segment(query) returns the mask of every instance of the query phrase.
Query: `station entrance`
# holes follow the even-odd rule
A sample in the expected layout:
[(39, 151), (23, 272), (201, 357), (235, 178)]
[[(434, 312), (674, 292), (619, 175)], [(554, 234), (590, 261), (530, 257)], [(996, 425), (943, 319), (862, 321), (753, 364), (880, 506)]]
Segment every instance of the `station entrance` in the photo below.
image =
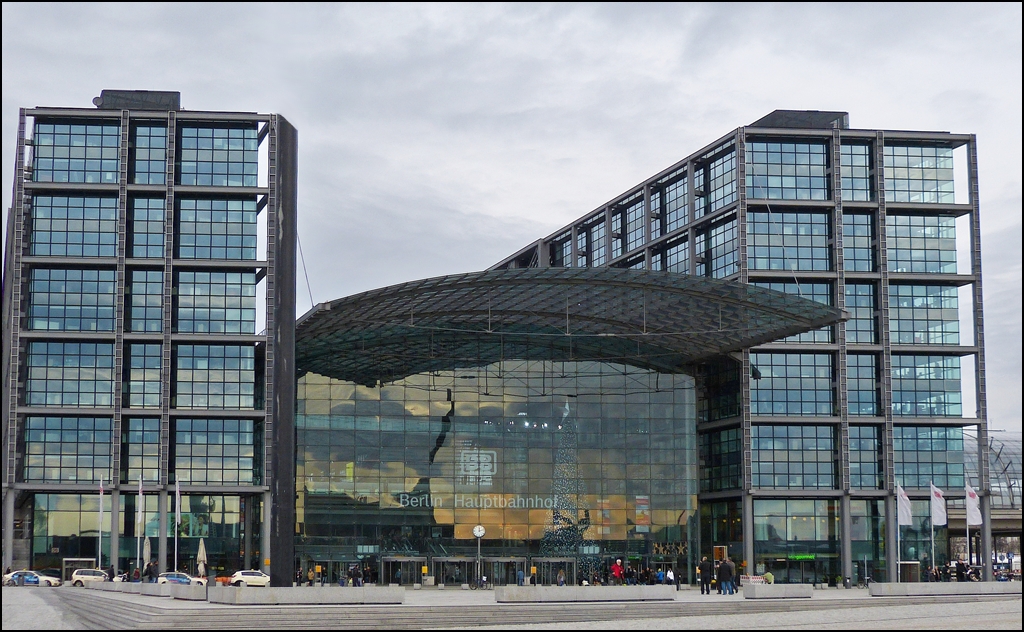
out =
[(380, 579), (382, 585), (392, 584), (396, 585), (409, 586), (422, 583), (422, 567), (426, 565), (427, 557), (384, 557), (382, 561)]
[(533, 558), (532, 564), (537, 570), (537, 585), (557, 585), (559, 572), (561, 570), (564, 574), (564, 580), (566, 585), (576, 585), (577, 581), (577, 560), (574, 558)]
[(529, 571), (526, 557), (484, 557), (482, 561), (482, 575), (486, 577), (490, 585), (494, 586), (517, 585), (519, 573), (523, 573), (524, 584), (529, 582)]
[(476, 559), (464, 557), (432, 557), (432, 570), (436, 585), (456, 585), (469, 584), (475, 579), (476, 567)]

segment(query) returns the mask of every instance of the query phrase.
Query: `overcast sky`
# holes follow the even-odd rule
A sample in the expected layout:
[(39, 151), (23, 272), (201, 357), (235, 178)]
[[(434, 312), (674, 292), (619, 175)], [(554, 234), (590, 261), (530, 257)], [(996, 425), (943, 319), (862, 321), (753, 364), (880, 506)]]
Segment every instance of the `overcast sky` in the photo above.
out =
[[(778, 108), (848, 111), (854, 128), (933, 130), (978, 134), (989, 411), (992, 428), (1021, 428), (1021, 4), (741, 5), (286, 5), (3, 4), (3, 182), (11, 183), (19, 106), (89, 106), (102, 89), (180, 90), (184, 109), (280, 112), (300, 130), (299, 230), (314, 303), (413, 279), (483, 269), (538, 238), (547, 235), (713, 140)], [(310, 308), (310, 295), (300, 271), (298, 312)]]

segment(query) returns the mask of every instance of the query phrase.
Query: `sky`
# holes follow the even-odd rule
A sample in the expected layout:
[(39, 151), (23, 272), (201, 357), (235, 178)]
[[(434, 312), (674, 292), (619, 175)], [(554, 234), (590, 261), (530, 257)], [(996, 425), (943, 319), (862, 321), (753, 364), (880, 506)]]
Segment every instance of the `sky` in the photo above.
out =
[(300, 267), (298, 312), (342, 296), (415, 279), (484, 269), (539, 238), (544, 237), (737, 127), (751, 123), (775, 109), (846, 110), (853, 128), (945, 131), (977, 134), (983, 254), (986, 362), (990, 428), (1021, 430), (1021, 4), (482, 4), (56, 4), (4, 2), (3, 9), (2, 178), (12, 183), (19, 106), (89, 107), (102, 89), (179, 90), (184, 109), (279, 112), (299, 129), (299, 236), (308, 284)]

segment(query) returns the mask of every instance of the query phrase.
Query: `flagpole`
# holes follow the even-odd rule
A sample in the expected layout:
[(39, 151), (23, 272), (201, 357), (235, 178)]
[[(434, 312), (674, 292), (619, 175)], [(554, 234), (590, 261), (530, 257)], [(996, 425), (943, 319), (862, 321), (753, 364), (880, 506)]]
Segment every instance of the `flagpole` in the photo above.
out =
[(900, 583), (901, 559), (901, 526), (898, 519), (897, 520), (897, 580), (896, 578), (897, 583)]
[(99, 502), (98, 545), (97, 568), (102, 568), (102, 538), (103, 536), (102, 525), (104, 513), (103, 504), (104, 491), (103, 482), (103, 476), (101, 476), (99, 491)]
[(143, 516), (144, 511), (143, 494), (141, 474), (140, 473), (139, 484), (138, 503), (136, 521), (137, 556), (136, 559), (136, 571), (139, 572), (141, 582), (141, 571), (140, 567), (141, 549), (141, 527), (144, 523)]
[[(932, 567), (936, 566), (935, 558), (934, 539), (934, 511), (930, 511), (930, 519), (929, 521), (931, 529), (931, 561)], [(935, 493), (933, 484), (930, 480), (930, 508), (934, 503)], [(928, 569), (930, 582), (932, 578), (930, 572), (931, 568)]]
[(180, 522), (180, 484), (176, 479), (175, 486), (175, 498), (176, 508), (174, 534), (175, 535), (174, 542), (175, 551), (174, 554), (174, 571), (178, 571), (178, 534)]

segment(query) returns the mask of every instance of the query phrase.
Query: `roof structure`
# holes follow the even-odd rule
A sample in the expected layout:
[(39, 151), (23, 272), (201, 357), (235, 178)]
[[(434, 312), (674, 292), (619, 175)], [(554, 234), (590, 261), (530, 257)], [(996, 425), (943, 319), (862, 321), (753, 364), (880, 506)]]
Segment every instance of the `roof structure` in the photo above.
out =
[(735, 282), (672, 273), (614, 268), (532, 268), (486, 271), (426, 279), (378, 289), (321, 304), (299, 319), (296, 328), (296, 366), (299, 373), (309, 372), (366, 385), (391, 382), (417, 373), (483, 366), (504, 359), (614, 362), (667, 373), (689, 373), (694, 362), (835, 323), (846, 318), (843, 311), (795, 296)]

